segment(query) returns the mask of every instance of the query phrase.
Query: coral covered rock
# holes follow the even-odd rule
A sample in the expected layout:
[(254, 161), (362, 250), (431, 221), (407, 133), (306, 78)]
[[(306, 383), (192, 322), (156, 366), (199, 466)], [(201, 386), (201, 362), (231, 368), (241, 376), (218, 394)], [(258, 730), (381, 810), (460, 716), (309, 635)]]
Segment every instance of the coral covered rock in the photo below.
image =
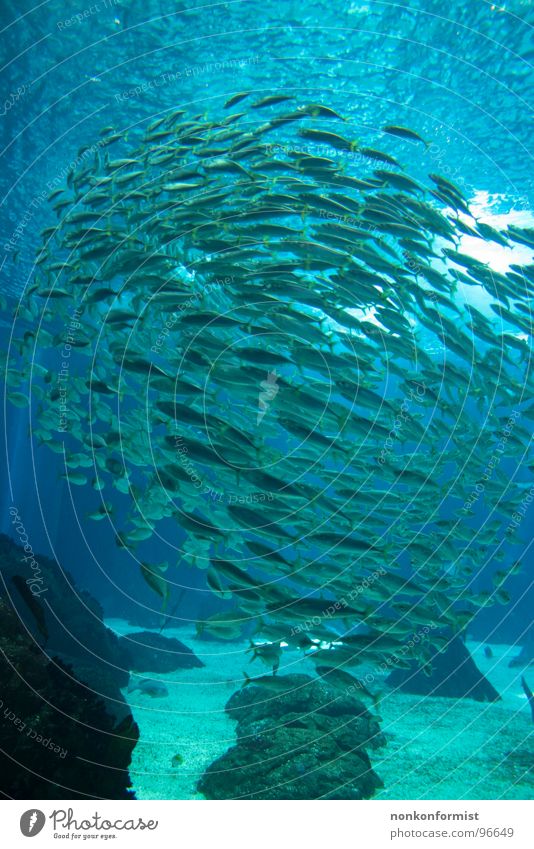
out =
[(233, 695), (226, 705), (226, 712), (237, 721), (237, 744), (209, 766), (199, 782), (198, 789), (207, 799), (363, 799), (372, 797), (382, 783), (372, 768), (366, 749), (384, 745), (384, 740), (377, 722), (357, 700), (320, 680), (304, 675), (276, 676), (270, 689), (269, 684), (247, 686)]
[(117, 636), (104, 625), (102, 608), (89, 593), (78, 588), (72, 576), (52, 560), (42, 555), (35, 555), (29, 563), (23, 548), (17, 545), (8, 537), (0, 534), (0, 566), (3, 580), (0, 584), (0, 594), (15, 612), (36, 645), (41, 646), (49, 658), (57, 658), (74, 669), (76, 677), (105, 700), (107, 709), (120, 721), (128, 715), (128, 708), (119, 688), (128, 685), (129, 673)]
[(16, 614), (4, 601), (0, 600), (0, 673), (2, 684), (0, 711), (0, 796), (4, 798), (27, 799), (133, 799), (128, 771), (132, 751), (138, 739), (138, 729), (129, 710), (120, 722), (107, 711), (103, 700), (75, 678), (73, 670), (58, 660), (50, 660), (28, 635)]

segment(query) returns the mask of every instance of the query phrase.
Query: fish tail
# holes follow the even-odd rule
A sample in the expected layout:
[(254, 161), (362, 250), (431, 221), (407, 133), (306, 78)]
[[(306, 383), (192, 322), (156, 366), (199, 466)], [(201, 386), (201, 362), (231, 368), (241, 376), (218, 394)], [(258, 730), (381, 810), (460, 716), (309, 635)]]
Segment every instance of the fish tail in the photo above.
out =
[(529, 701), (533, 699), (534, 699), (534, 695), (530, 689), (524, 677), (522, 677), (521, 680), (521, 684), (525, 694), (529, 700)]
[(527, 683), (525, 678), (523, 676), (521, 679), (521, 683), (530, 705), (533, 724), (534, 722), (534, 694), (531, 690)]

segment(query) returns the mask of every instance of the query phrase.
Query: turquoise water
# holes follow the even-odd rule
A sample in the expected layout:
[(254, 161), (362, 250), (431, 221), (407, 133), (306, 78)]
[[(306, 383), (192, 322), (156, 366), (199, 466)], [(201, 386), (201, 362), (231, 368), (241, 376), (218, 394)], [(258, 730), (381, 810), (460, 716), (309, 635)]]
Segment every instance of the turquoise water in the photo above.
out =
[[(87, 168), (102, 177), (111, 156), (128, 158), (176, 109), (204, 125), (230, 113), (223, 105), (236, 96), (240, 135), (252, 132), (274, 114), (273, 107), (249, 108), (250, 103), (275, 94), (293, 98), (280, 111), (318, 102), (346, 119), (327, 128), (353, 140), (351, 151), (328, 150), (333, 162), (352, 176), (369, 178), (378, 161), (363, 167), (356, 150), (382, 150), (403, 162), (403, 174), (429, 185), (429, 174), (439, 175), (462, 193), (477, 220), (501, 233), (509, 226), (532, 228), (531, 104), (534, 15), (530, 1), (501, 5), (484, 2), (246, 2), (50, 2), (38, 6), (6, 0), (2, 7), (0, 135), (2, 147), (0, 247), (3, 339), (15, 363), (21, 350), (27, 368), (33, 325), (43, 329), (35, 291), (45, 286), (35, 266), (43, 228), (54, 228), (63, 212), (46, 199)], [(437, 342), (430, 319), (417, 328), (419, 349), (444, 369), (434, 409), (426, 395), (425, 429), (437, 418), (441, 440), (418, 443), (418, 471), (440, 453), (439, 483), (419, 494), (396, 489), (393, 495), (416, 511), (424, 501), (432, 510), (447, 488), (465, 441), (473, 487), (488, 462), (488, 445), (515, 410), (505, 457), (484, 514), (477, 490), (473, 490), (474, 519), (447, 551), (443, 573), (460, 599), (498, 590), (494, 572), (505, 569), (507, 600), (480, 611), (468, 628), (469, 646), (479, 668), (502, 696), (501, 702), (480, 703), (468, 698), (408, 693), (386, 683), (374, 656), (357, 671), (376, 699), (366, 705), (379, 718), (386, 745), (370, 753), (372, 766), (385, 784), (377, 798), (526, 798), (532, 794), (532, 726), (521, 678), (534, 679), (527, 665), (508, 668), (532, 629), (532, 569), (529, 488), (532, 484), (530, 331), (531, 279), (508, 306), (521, 324), (501, 318), (490, 327), (497, 341), (476, 339), (477, 354), (497, 354), (465, 389), (461, 380), (472, 368)], [(169, 696), (155, 697), (121, 687), (141, 731), (129, 772), (138, 798), (200, 798), (199, 776), (235, 742), (235, 724), (223, 708), (246, 674), (270, 672), (273, 664), (249, 666), (252, 629), (211, 641), (202, 634), (204, 619), (228, 610), (229, 590), (194, 557), (227, 557), (226, 540), (183, 549), (185, 519), (171, 532), (168, 514), (157, 515), (164, 530), (126, 552), (115, 540), (131, 517), (132, 494), (125, 483), (116, 486), (114, 465), (80, 461), (70, 490), (62, 479), (61, 442), (46, 416), (46, 378), (29, 414), (16, 393), (8, 413), (6, 431), (7, 478), (1, 529), (18, 541), (6, 509), (15, 503), (35, 551), (53, 555), (101, 605), (108, 626), (118, 634), (146, 630), (179, 638), (204, 661), (204, 669), (149, 673), (167, 686)], [(130, 331), (127, 321), (88, 343), (99, 381), (96, 404), (117, 442), (121, 431), (110, 410), (133, 442), (143, 429), (138, 389), (126, 391), (121, 415), (105, 393), (116, 377), (108, 352)], [(502, 275), (514, 264), (532, 272), (532, 229), (507, 252), (490, 236), (475, 243), (464, 229), (455, 247)], [(52, 300), (49, 343), (36, 343), (34, 363), (53, 372), (55, 336), (66, 328), (61, 302)], [(384, 388), (379, 357), (365, 378), (397, 403), (409, 366), (393, 348), (393, 384)], [(315, 666), (301, 646), (283, 645), (280, 673), (314, 675)], [(147, 445), (140, 440), (132, 463), (139, 504), (152, 487)], [(470, 304), (492, 319), (489, 292), (467, 285), (452, 325)], [(514, 483), (519, 534), (505, 540), (502, 502)], [(267, 367), (253, 399), (260, 413), (278, 413)], [(295, 143), (293, 123), (271, 136), (269, 155), (283, 158)], [(362, 537), (375, 532), (366, 503), (353, 499), (348, 521), (361, 523)], [(105, 512), (88, 521), (100, 507), (90, 481), (95, 470), (108, 476)], [(317, 602), (322, 583), (313, 572), (299, 596)], [(218, 220), (218, 199), (214, 199), (206, 216), (216, 218), (215, 239), (234, 232)], [(150, 340), (158, 366), (164, 368), (154, 309)], [(408, 625), (415, 630), (433, 616), (425, 608), (407, 613)], [(147, 201), (141, 196), (120, 206), (129, 222)], [(383, 130), (390, 125), (408, 129), (425, 143), (407, 141)], [(80, 430), (81, 444), (100, 417), (89, 410)], [(416, 525), (407, 507), (401, 530), (409, 538)], [(281, 570), (282, 589), (295, 592), (295, 576)], [(66, 259), (56, 243), (43, 266)], [(445, 607), (447, 600), (434, 585), (429, 601)], [(240, 412), (225, 405), (224, 416), (238, 427)], [(119, 136), (110, 153), (99, 148), (103, 138)], [(443, 502), (441, 520), (450, 521), (455, 505)], [(76, 376), (86, 378), (87, 359), (78, 360)], [(13, 323), (13, 313), (24, 291), (22, 314)], [(150, 336), (133, 337), (136, 354)], [(148, 581), (139, 561), (157, 570)], [(305, 484), (316, 486), (315, 472), (308, 470)], [(337, 469), (341, 461), (336, 455), (324, 468)], [(216, 467), (210, 480), (215, 492), (220, 473)], [(169, 572), (157, 572), (161, 561), (171, 562)], [(224, 309), (216, 297), (205, 309)], [(393, 526), (394, 504), (383, 523)], [(125, 306), (138, 307), (135, 290)], [(175, 754), (181, 755), (180, 768), (170, 765)], [(288, 561), (300, 566), (295, 547)], [(336, 513), (325, 530), (336, 530)], [(269, 448), (282, 447), (278, 433)], [(391, 530), (386, 551), (397, 542)], [(443, 195), (430, 202), (442, 209)], [(295, 379), (310, 378), (302, 367)], [(103, 439), (103, 451), (117, 446)], [(300, 776), (311, 770), (299, 762)]]
[[(469, 189), (502, 196), (503, 209), (531, 209), (532, 173), (529, 164), (532, 37), (530, 2), (513, 2), (502, 7), (488, 3), (434, 2), (300, 3), (138, 3), (96, 4), (50, 2), (32, 9), (30, 4), (3, 3), (3, 93), (9, 105), (2, 121), (4, 176), (9, 212), (3, 224), (5, 234), (45, 183), (61, 172), (110, 120), (133, 137), (145, 121), (179, 104), (201, 111), (248, 87), (260, 92), (289, 91), (303, 101), (325, 95), (330, 105), (350, 115), (358, 132), (372, 137), (385, 122), (404, 124), (422, 133), (432, 143), (424, 166), (444, 172)], [(5, 268), (8, 286), (20, 286), (19, 271)], [(32, 230), (45, 219), (45, 211), (38, 207), (32, 220)], [(31, 239), (25, 239), (20, 252), (29, 259)]]

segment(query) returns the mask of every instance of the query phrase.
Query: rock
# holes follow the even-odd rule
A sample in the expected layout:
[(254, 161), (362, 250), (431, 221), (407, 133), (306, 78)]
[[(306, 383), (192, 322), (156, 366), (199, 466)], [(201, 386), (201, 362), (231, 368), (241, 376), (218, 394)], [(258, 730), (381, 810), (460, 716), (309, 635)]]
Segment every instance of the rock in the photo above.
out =
[(198, 785), (198, 790), (208, 799), (363, 799), (372, 797), (382, 783), (372, 768), (366, 749), (379, 747), (385, 743), (377, 722), (361, 703), (320, 680), (304, 675), (277, 676), (278, 681), (287, 682), (287, 691), (272, 691), (263, 686), (251, 684), (233, 694), (226, 706), (227, 713), (237, 721), (237, 743), (207, 768)]
[(180, 641), (174, 638), (169, 638), (157, 633), (148, 631), (142, 631), (128, 634), (120, 638), (119, 645), (127, 666), (129, 670), (137, 672), (158, 672), (163, 673), (185, 668), (203, 667), (204, 665), (188, 647)]
[(436, 652), (429, 661), (427, 667), (428, 675), (418, 665), (417, 661), (410, 661), (410, 668), (395, 669), (386, 679), (386, 683), (392, 687), (408, 693), (455, 698), (470, 698), (483, 702), (494, 702), (500, 700), (500, 696), (493, 686), (479, 670), (461, 638), (453, 637), (445, 650)]
[[(102, 608), (89, 593), (78, 588), (72, 576), (52, 560), (36, 553), (35, 560), (39, 570), (31, 570), (24, 560), (25, 551), (7, 536), (0, 534), (0, 565), (3, 579), (0, 583), (0, 594), (15, 611), (36, 644), (41, 647), (50, 659), (57, 658), (74, 670), (77, 678), (104, 699), (107, 708), (119, 721), (128, 716), (129, 709), (120, 689), (128, 685), (129, 673), (117, 636), (104, 625)], [(35, 585), (40, 594), (33, 594), (27, 582), (37, 575), (39, 583)]]
[(110, 714), (104, 701), (76, 679), (73, 670), (58, 660), (50, 661), (27, 633), (17, 616), (5, 601), (0, 600), (0, 674), (2, 682), (0, 725), (0, 796), (22, 800), (53, 799), (133, 799), (128, 769), (138, 737), (138, 729), (128, 709), (121, 722)]
[(509, 661), (509, 668), (520, 667), (524, 667), (534, 665), (534, 638), (530, 637), (521, 648), (520, 653)]

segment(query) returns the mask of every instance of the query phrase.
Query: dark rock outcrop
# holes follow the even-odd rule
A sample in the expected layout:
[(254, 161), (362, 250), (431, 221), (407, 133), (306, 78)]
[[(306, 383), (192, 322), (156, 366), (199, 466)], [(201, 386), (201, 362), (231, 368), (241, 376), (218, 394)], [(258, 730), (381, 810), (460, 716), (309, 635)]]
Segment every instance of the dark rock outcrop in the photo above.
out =
[(25, 630), (37, 645), (43, 648), (48, 658), (58, 658), (73, 669), (76, 677), (105, 701), (107, 709), (120, 721), (130, 712), (120, 688), (127, 686), (129, 679), (128, 667), (117, 637), (103, 622), (103, 612), (98, 602), (87, 592), (78, 588), (71, 574), (47, 557), (34, 554), (34, 567), (22, 547), (15, 544), (8, 536), (0, 534), (0, 595), (16, 613)]
[(132, 752), (138, 738), (138, 729), (129, 711), (120, 722), (108, 712), (103, 700), (74, 678), (73, 670), (57, 660), (52, 662), (27, 633), (18, 616), (5, 601), (0, 600), (0, 679), (2, 683), (0, 702), (0, 794), (1, 798), (28, 799), (134, 799), (128, 770)]
[(469, 698), (483, 702), (494, 702), (500, 700), (500, 695), (478, 668), (464, 643), (458, 636), (450, 640), (446, 649), (436, 652), (424, 667), (420, 667), (417, 661), (410, 661), (410, 668), (395, 669), (388, 677), (385, 682), (392, 687), (408, 693), (453, 698)]
[(198, 785), (198, 789), (207, 799), (363, 799), (372, 797), (383, 784), (373, 770), (366, 750), (385, 744), (377, 722), (360, 702), (318, 679), (303, 675), (276, 676), (275, 690), (266, 685), (250, 685), (233, 694), (226, 706), (227, 713), (237, 721), (237, 743), (207, 768)]
[(154, 632), (143, 631), (128, 634), (120, 638), (119, 646), (128, 669), (137, 672), (158, 672), (163, 673), (185, 668), (203, 667), (204, 665), (188, 647), (180, 641), (174, 638), (170, 638)]

